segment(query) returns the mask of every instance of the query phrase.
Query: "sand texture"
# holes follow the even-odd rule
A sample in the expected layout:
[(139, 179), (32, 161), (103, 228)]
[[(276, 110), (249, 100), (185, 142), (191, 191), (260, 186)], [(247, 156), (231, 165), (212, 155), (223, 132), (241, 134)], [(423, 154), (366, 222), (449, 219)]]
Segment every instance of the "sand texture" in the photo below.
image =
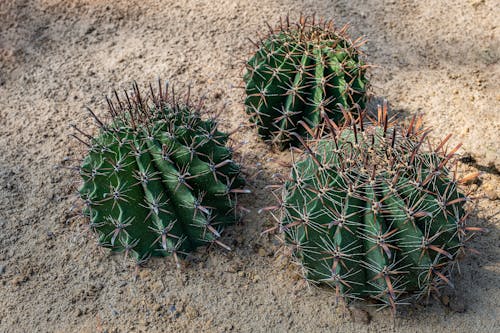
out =
[[(499, 30), (500, 4), (498, 0), (343, 0), (275, 1), (255, 0), (185, 1), (121, 0), (107, 1), (0, 0), (0, 332), (401, 332), (500, 332), (499, 246), (500, 122), (500, 41)], [(246, 37), (255, 37), (257, 31), (266, 32), (265, 21), (275, 22), (284, 13), (296, 18), (300, 12), (336, 19), (339, 26), (350, 21), (352, 37), (364, 35), (370, 40), (363, 48), (374, 67), (371, 74), (375, 102), (388, 98), (393, 111), (403, 118), (422, 112), (435, 140), (454, 133), (449, 146), (464, 142), (460, 154), (465, 162), (457, 164), (459, 175), (482, 170), (481, 180), (471, 185), (478, 207), (469, 223), (489, 229), (470, 243), (480, 254), (470, 254), (462, 261), (454, 290), (445, 290), (442, 299), (431, 300), (429, 305), (404, 306), (393, 321), (388, 310), (376, 312), (362, 304), (336, 306), (332, 291), (305, 286), (274, 235), (260, 233), (273, 225), (269, 214), (257, 214), (257, 209), (274, 203), (265, 185), (274, 183), (273, 174), (287, 172), (279, 163), (291, 161), (288, 153), (272, 152), (249, 127), (244, 127), (233, 136), (248, 173), (262, 172), (248, 184), (253, 193), (242, 200), (250, 212), (241, 224), (227, 229), (223, 240), (234, 249), (231, 253), (221, 248), (201, 249), (179, 270), (171, 259), (154, 259), (136, 273), (133, 261), (97, 248), (95, 238), (87, 229), (86, 222), (69, 210), (75, 198), (72, 183), (79, 178), (68, 170), (55, 169), (67, 158), (80, 159), (83, 149), (79, 143), (69, 138), (71, 122), (95, 133), (96, 127), (83, 106), (88, 105), (104, 118), (106, 113), (104, 97), (115, 89), (129, 89), (134, 79), (142, 88), (159, 76), (172, 80), (181, 92), (189, 83), (195, 96), (207, 95), (206, 109), (224, 110), (221, 116), (222, 128), (229, 131), (246, 122), (240, 89), (243, 61), (254, 48)]]

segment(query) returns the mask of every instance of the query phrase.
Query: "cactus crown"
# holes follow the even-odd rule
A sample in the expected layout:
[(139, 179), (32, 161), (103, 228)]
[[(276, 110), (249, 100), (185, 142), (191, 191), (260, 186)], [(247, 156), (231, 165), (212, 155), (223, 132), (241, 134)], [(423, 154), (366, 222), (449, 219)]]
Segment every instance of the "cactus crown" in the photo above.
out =
[(294, 132), (301, 136), (308, 135), (300, 124), (304, 123), (313, 128), (317, 127), (321, 122), (323, 114), (327, 114), (329, 118), (337, 122), (344, 121), (345, 111), (355, 112), (364, 108), (367, 97), (366, 92), (367, 87), (366, 66), (361, 58), (360, 45), (364, 43), (361, 38), (353, 41), (346, 34), (347, 26), (337, 30), (332, 21), (316, 21), (314, 17), (310, 18), (301, 16), (297, 23), (291, 24), (288, 17), (275, 28), (269, 27), (269, 35), (257, 45), (258, 50), (246, 64), (246, 72), (244, 76), (247, 96), (245, 102), (247, 113), (251, 116), (250, 121), (257, 125), (259, 135), (281, 149), (298, 144), (297, 139), (290, 134)]
[(422, 127), (421, 118), (414, 118), (407, 129), (387, 120), (387, 106), (379, 110), (378, 118), (369, 124), (364, 124), (362, 115), (351, 125), (339, 128), (329, 120), (325, 126), (331, 126), (329, 135), (321, 139), (314, 139), (304, 144), (306, 151), (292, 166), (291, 174), (280, 189), (280, 202), (278, 215), (279, 229), (285, 234), (285, 240), (309, 281), (325, 284), (335, 288), (337, 295), (354, 298), (373, 298), (394, 309), (399, 303), (428, 294), (444, 284), (449, 284), (450, 264), (455, 262), (465, 240), (467, 231), (464, 204), (468, 199), (458, 188), (459, 182), (449, 170), (450, 161), (459, 146), (447, 153), (443, 149), (449, 136), (434, 149), (425, 149), (424, 145), (429, 131)]
[(115, 91), (116, 101), (107, 99), (112, 122), (105, 124), (90, 110), (100, 127), (99, 134), (94, 138), (77, 129), (79, 133), (89, 139), (88, 152), (81, 164), (80, 173), (83, 180), (79, 193), (85, 204), (83, 213), (90, 218), (90, 227), (98, 233), (100, 245), (132, 256), (141, 263), (151, 256), (160, 256), (184, 254), (203, 244), (217, 243), (225, 247), (218, 239), (224, 227), (237, 219), (235, 210), (237, 193), (246, 192), (240, 189), (245, 183), (240, 174), (240, 167), (232, 161), (232, 150), (226, 146), (228, 135), (218, 130), (216, 119), (202, 120), (200, 116), (201, 106), (193, 107), (189, 101), (189, 91), (185, 102), (179, 102), (173, 91), (169, 94), (168, 83), (164, 90), (160, 83), (156, 95), (150, 85), (150, 98), (143, 98), (136, 84), (132, 96), (126, 94), (121, 100)]

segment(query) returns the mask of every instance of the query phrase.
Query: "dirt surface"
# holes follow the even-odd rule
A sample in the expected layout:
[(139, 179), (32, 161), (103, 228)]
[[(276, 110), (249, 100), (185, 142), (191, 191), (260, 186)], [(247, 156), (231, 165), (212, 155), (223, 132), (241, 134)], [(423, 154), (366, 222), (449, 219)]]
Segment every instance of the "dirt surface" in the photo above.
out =
[[(496, 332), (500, 326), (499, 253), (499, 181), (500, 43), (499, 32), (500, 2), (493, 0), (421, 0), (265, 1), (261, 0), (183, 1), (98, 1), (0, 1), (0, 332), (130, 332), (134, 331), (193, 332), (390, 332)], [(434, 126), (433, 138), (441, 138), (448, 132), (455, 133), (450, 144), (465, 143), (460, 151), (466, 163), (459, 164), (459, 175), (479, 170), (484, 172), (480, 182), (471, 185), (479, 207), (469, 223), (488, 228), (488, 232), (470, 243), (481, 255), (470, 254), (462, 263), (455, 290), (447, 290), (440, 301), (403, 308), (394, 321), (387, 310), (375, 312), (361, 304), (335, 306), (335, 299), (329, 290), (306, 287), (272, 235), (260, 236), (261, 232), (271, 226), (270, 215), (257, 215), (257, 209), (273, 202), (264, 186), (274, 182), (272, 174), (285, 171), (278, 162), (290, 160), (288, 154), (271, 152), (250, 127), (241, 129), (233, 138), (241, 143), (247, 171), (264, 170), (250, 185), (254, 193), (243, 200), (250, 211), (242, 224), (228, 229), (223, 240), (235, 248), (231, 253), (219, 248), (202, 249), (179, 270), (171, 260), (154, 259), (136, 273), (132, 261), (97, 249), (95, 237), (87, 232), (85, 221), (68, 211), (74, 200), (71, 184), (78, 178), (69, 171), (55, 169), (66, 157), (81, 158), (80, 144), (68, 138), (70, 122), (93, 131), (95, 127), (82, 107), (87, 104), (104, 116), (104, 96), (114, 88), (129, 88), (134, 78), (142, 88), (159, 76), (172, 80), (180, 89), (190, 83), (197, 95), (207, 94), (207, 109), (220, 109), (226, 104), (222, 117), (224, 129), (232, 129), (245, 122), (240, 85), (242, 61), (253, 48), (246, 38), (265, 30), (264, 21), (274, 22), (281, 15), (317, 12), (342, 24), (350, 22), (352, 36), (366, 35), (369, 41), (364, 50), (375, 67), (372, 72), (373, 93), (377, 101), (387, 97), (394, 111), (401, 111), (401, 117), (423, 112), (428, 125)]]

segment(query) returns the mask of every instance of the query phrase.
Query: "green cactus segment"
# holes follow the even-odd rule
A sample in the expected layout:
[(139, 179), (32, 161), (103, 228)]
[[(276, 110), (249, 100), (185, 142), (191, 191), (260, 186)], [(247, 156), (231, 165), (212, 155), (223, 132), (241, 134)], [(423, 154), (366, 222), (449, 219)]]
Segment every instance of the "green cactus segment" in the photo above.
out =
[(88, 152), (81, 165), (80, 172), (83, 182), (79, 192), (85, 203), (84, 214), (90, 218), (90, 227), (98, 233), (100, 245), (117, 252), (124, 252), (141, 262), (152, 256), (165, 256), (173, 254), (184, 254), (201, 245), (217, 242), (224, 227), (235, 222), (237, 216), (235, 211), (236, 193), (243, 192), (244, 181), (240, 174), (240, 168), (232, 159), (232, 151), (227, 147), (228, 135), (218, 131), (214, 120), (202, 120), (196, 111), (187, 106), (180, 106), (165, 99), (155, 98), (152, 107), (144, 107), (144, 102), (136, 102), (126, 109), (119, 100), (120, 110), (111, 107), (113, 120), (109, 126), (102, 126), (99, 135), (91, 140)]
[(285, 234), (285, 241), (291, 248), (294, 256), (300, 264), (308, 280), (328, 285), (336, 289), (338, 294), (348, 297), (371, 297), (393, 307), (407, 297), (422, 295), (448, 282), (448, 266), (457, 256), (464, 239), (460, 231), (464, 213), (465, 196), (459, 192), (456, 182), (445, 167), (447, 159), (441, 152), (418, 152), (421, 134), (397, 135), (403, 132), (397, 126), (384, 132), (384, 125), (373, 124), (361, 131), (361, 126), (344, 128), (334, 137), (311, 140), (307, 148), (312, 150), (294, 163), (290, 178), (282, 187), (282, 198), (280, 228)]
[(245, 103), (251, 122), (257, 125), (259, 135), (283, 150), (290, 145), (298, 145), (298, 140), (290, 134), (294, 132), (306, 138), (307, 132), (299, 122), (303, 122), (313, 129), (321, 123), (323, 112), (338, 124), (344, 121), (342, 109), (354, 112), (365, 107), (367, 82), (365, 66), (355, 45), (345, 34), (345, 29), (337, 31), (328, 23), (319, 25), (309, 23), (305, 20), (295, 26), (282, 27), (269, 35), (267, 39), (262, 42), (254, 56), (248, 60), (244, 77), (247, 95)]

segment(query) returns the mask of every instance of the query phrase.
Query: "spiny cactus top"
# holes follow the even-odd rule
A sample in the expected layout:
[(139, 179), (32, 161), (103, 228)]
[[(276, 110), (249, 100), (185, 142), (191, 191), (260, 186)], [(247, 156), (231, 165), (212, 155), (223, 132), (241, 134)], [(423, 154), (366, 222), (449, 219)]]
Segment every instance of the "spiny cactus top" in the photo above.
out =
[(244, 181), (240, 175), (240, 167), (232, 161), (232, 150), (226, 146), (228, 135), (219, 131), (215, 119), (201, 120), (199, 110), (189, 104), (189, 94), (186, 102), (180, 103), (168, 94), (168, 84), (163, 92), (161, 85), (157, 94), (151, 89), (151, 103), (142, 98), (138, 88), (134, 84), (134, 95), (120, 100), (116, 93), (116, 102), (108, 101), (112, 121), (109, 125), (102, 122), (92, 113), (100, 126), (99, 135), (94, 138), (78, 130), (89, 139), (88, 152), (81, 165), (80, 172), (83, 182), (79, 192), (85, 203), (84, 214), (90, 218), (90, 227), (99, 234), (99, 245), (132, 255), (139, 263), (152, 256), (162, 256), (188, 252), (200, 245), (215, 242), (223, 245), (218, 239), (223, 228), (235, 221), (236, 194), (243, 192)]
[(295, 132), (303, 137), (307, 134), (299, 123), (301, 121), (314, 128), (321, 122), (323, 113), (327, 114), (329, 118), (338, 123), (344, 121), (344, 110), (354, 112), (365, 107), (367, 86), (366, 67), (357, 48), (364, 42), (360, 39), (353, 41), (346, 35), (347, 26), (339, 30), (335, 28), (332, 21), (316, 22), (314, 18), (301, 17), (298, 23), (290, 24), (288, 17), (275, 29), (271, 28), (268, 36), (257, 46), (258, 50), (247, 63), (244, 78), (247, 96), (245, 102), (247, 113), (251, 115), (251, 121), (257, 125), (259, 135), (281, 149), (299, 143), (290, 133)]
[(367, 297), (374, 298), (392, 307), (408, 298), (426, 294), (449, 282), (450, 263), (455, 261), (464, 241), (466, 232), (475, 229), (467, 227), (464, 205), (468, 198), (459, 190), (459, 183), (449, 171), (447, 165), (457, 149), (444, 153), (445, 140), (434, 149), (426, 149), (428, 131), (422, 128), (420, 120), (413, 120), (408, 128), (389, 124), (385, 109), (379, 109), (379, 121), (364, 126), (360, 117), (351, 127), (331, 128), (332, 134), (322, 139), (312, 140), (306, 144), (306, 153), (293, 165), (290, 177), (280, 189), (279, 228), (285, 235), (285, 240), (303, 269), (306, 278), (311, 281), (326, 284), (336, 289), (338, 295), (349, 297)]

